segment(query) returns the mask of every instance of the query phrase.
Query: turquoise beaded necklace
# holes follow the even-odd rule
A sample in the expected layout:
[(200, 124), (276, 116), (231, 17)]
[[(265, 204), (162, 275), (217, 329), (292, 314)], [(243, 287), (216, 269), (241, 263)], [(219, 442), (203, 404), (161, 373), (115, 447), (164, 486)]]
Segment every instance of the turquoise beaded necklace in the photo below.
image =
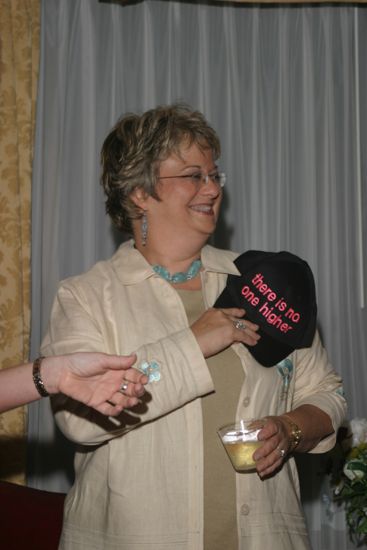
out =
[(173, 283), (183, 283), (192, 279), (198, 274), (201, 268), (202, 264), (201, 260), (199, 259), (193, 261), (186, 272), (178, 272), (171, 275), (167, 269), (162, 266), (158, 265), (153, 265), (152, 268), (157, 274), (167, 281)]

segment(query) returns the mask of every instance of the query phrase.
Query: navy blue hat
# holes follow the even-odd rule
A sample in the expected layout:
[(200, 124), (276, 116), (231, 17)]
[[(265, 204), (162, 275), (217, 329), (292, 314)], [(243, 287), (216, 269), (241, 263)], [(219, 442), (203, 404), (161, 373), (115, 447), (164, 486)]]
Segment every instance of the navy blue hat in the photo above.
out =
[(228, 276), (226, 287), (213, 306), (222, 308), (235, 307), (245, 308), (246, 312), (244, 319), (248, 319), (259, 326), (259, 332), (261, 338), (255, 346), (247, 346), (254, 358), (263, 366), (270, 367), (278, 363), (296, 349), (311, 347), (316, 328), (317, 306), (314, 278), (308, 263), (297, 256), (286, 251), (276, 252), (269, 252), (250, 250), (239, 256), (234, 262), (241, 274), (240, 276), (232, 275)]

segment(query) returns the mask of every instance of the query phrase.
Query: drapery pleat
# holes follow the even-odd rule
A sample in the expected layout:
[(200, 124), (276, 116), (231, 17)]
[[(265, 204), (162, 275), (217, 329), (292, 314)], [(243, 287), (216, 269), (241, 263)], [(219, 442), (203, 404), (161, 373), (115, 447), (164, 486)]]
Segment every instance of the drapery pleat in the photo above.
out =
[[(35, 106), (39, 48), (39, 0), (0, 0), (0, 141), (1, 174), (0, 197), (0, 352), (1, 369), (28, 360), (30, 331), (30, 220), (31, 174), (35, 117)], [(0, 478), (23, 483), (25, 474), (25, 410), (20, 408), (0, 416)]]
[[(90, 0), (45, 0), (42, 4), (42, 37), (40, 82), (32, 202), (33, 216), (32, 285), (32, 356), (37, 355), (59, 279), (87, 270), (95, 261), (110, 256), (119, 241), (105, 215), (99, 180), (99, 152), (103, 139), (116, 119), (127, 111), (141, 111), (161, 103), (182, 100), (203, 111), (221, 136), (223, 152), (219, 167), (228, 174), (221, 220), (213, 241), (216, 245), (229, 247), (240, 252), (251, 247), (268, 250), (286, 249), (305, 258), (313, 269), (317, 285), (320, 329), (332, 362), (344, 378), (351, 416), (366, 416), (365, 391), (367, 384), (366, 308), (361, 307), (361, 284), (366, 292), (366, 250), (359, 245), (361, 233), (366, 234), (366, 193), (367, 69), (364, 57), (367, 47), (367, 12), (364, 7), (340, 6), (258, 6), (149, 0), (128, 5)], [(322, 475), (323, 459), (302, 457), (301, 472), (305, 504), (314, 550), (350, 549), (343, 514), (330, 506), (327, 479)], [(29, 437), (32, 448), (31, 481), (35, 486), (57, 490), (67, 490), (70, 479), (65, 472), (64, 440), (59, 448), (54, 445), (55, 432), (47, 400), (32, 406)]]

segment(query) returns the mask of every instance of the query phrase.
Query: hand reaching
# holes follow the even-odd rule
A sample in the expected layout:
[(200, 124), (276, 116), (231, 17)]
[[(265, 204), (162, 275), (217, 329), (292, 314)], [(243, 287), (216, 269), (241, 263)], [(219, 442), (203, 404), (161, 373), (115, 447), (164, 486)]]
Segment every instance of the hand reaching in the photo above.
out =
[[(146, 376), (132, 367), (136, 360), (136, 356), (114, 356), (101, 353), (90, 353), (82, 352), (61, 356), (44, 358), (42, 364), (42, 377), (47, 390), (53, 393), (61, 392), (89, 406), (106, 415), (114, 416), (118, 414), (125, 408), (132, 407), (138, 403), (138, 398), (144, 394), (144, 385), (148, 380)], [(120, 389), (123, 384), (127, 384), (127, 388), (122, 393)], [(57, 389), (52, 388), (52, 384), (56, 384)]]

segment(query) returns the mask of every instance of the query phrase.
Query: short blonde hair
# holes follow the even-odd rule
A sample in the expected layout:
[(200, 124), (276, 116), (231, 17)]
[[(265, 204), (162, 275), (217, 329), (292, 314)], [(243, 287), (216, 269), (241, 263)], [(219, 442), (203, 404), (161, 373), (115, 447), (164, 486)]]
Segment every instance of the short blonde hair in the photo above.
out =
[(194, 143), (204, 149), (210, 149), (215, 160), (220, 156), (220, 141), (215, 131), (208, 123), (202, 113), (191, 109), (187, 104), (175, 104), (166, 106), (159, 106), (146, 112), (140, 116), (136, 114), (127, 114), (120, 119), (112, 129), (104, 141), (101, 152), (102, 174), (101, 181), (106, 197), (106, 210), (116, 227), (121, 230), (131, 232), (133, 219), (138, 219), (142, 216), (142, 212), (131, 199), (131, 194), (135, 189), (140, 188), (150, 195), (159, 200), (156, 191), (156, 186), (160, 163), (174, 153), (179, 154), (183, 143), (190, 145)]

